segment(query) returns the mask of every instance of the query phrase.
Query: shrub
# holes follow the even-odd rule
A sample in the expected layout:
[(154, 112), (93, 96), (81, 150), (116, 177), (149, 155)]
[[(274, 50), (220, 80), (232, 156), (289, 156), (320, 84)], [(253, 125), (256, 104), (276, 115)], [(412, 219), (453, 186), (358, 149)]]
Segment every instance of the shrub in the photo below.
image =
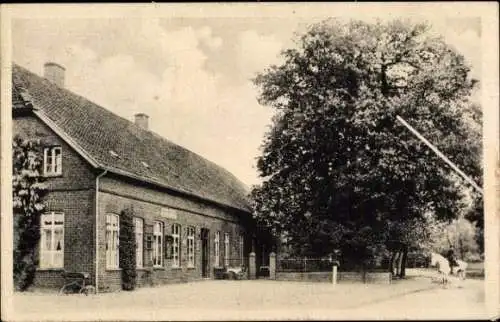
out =
[(13, 270), (14, 284), (16, 289), (20, 291), (25, 291), (33, 283), (38, 262), (36, 255), (36, 251), (40, 238), (40, 217), (45, 207), (42, 199), (46, 191), (41, 173), (43, 164), (41, 154), (41, 145), (39, 141), (29, 140), (16, 136), (13, 141), (12, 149), (13, 155), (13, 171), (12, 184), (13, 196), (14, 234)]
[(136, 247), (133, 217), (133, 208), (129, 207), (122, 211), (120, 217), (120, 226), (119, 263), (122, 270), (122, 290), (134, 290), (136, 285), (136, 278), (137, 274), (136, 269)]

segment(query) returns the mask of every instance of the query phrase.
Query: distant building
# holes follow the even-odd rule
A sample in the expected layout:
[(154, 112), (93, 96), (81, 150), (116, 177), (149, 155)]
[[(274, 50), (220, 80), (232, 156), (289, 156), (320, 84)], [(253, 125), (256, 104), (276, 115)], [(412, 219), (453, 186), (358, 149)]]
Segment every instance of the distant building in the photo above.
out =
[(133, 206), (137, 253), (138, 286), (150, 283), (158, 284), (214, 277), (214, 268), (226, 266), (245, 265), (250, 252), (261, 248), (256, 246), (253, 223), (245, 186), (229, 172), (204, 158), (148, 130), (148, 115), (135, 114), (135, 124), (64, 88), (64, 68), (53, 62), (45, 65), (45, 79), (14, 63), (12, 76), (13, 134), (20, 134), (26, 138), (40, 138), (44, 146), (44, 162), (43, 169), (49, 191), (45, 199), (46, 211), (42, 218), (39, 254), (39, 267), (36, 273), (35, 287), (59, 287), (63, 284), (60, 271), (89, 272), (93, 283), (97, 280), (99, 291), (111, 291), (121, 288), (118, 245), (119, 215), (127, 207)]

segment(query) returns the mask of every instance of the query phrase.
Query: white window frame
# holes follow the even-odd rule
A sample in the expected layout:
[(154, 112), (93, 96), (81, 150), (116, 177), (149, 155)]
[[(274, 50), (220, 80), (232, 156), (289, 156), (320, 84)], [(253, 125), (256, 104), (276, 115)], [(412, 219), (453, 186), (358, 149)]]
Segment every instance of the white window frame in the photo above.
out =
[(106, 269), (119, 269), (119, 216), (115, 214), (106, 214)]
[(215, 267), (220, 267), (220, 231), (218, 231), (215, 233), (214, 244), (214, 259)]
[[(46, 269), (51, 268), (64, 268), (64, 213), (60, 212), (49, 212), (41, 215), (40, 232), (40, 268)], [(62, 232), (61, 241), (62, 241), (60, 250), (55, 249), (55, 232), (61, 230)], [(45, 230), (50, 230), (50, 249), (46, 249), (47, 242), (46, 237)], [(62, 224), (60, 221), (62, 218)], [(55, 220), (59, 219), (59, 221)]]
[(180, 267), (180, 248), (181, 244), (180, 240), (181, 230), (181, 225), (176, 223), (172, 225), (172, 268), (176, 268)]
[(245, 235), (241, 234), (239, 236), (239, 249), (240, 261), (240, 265), (243, 266), (244, 264), (244, 236)]
[(229, 262), (230, 258), (229, 259), (230, 253), (230, 244), (229, 233), (224, 233), (224, 266), (227, 267), (229, 266)]
[[(44, 148), (44, 156), (43, 171), (45, 176), (53, 176), (62, 174), (62, 146), (53, 146)], [(56, 153), (58, 150), (59, 154)]]
[(141, 268), (143, 267), (144, 251), (144, 220), (141, 218), (135, 217), (134, 220), (134, 227), (136, 246), (136, 266), (137, 268)]
[(195, 266), (195, 233), (196, 229), (192, 226), (188, 226), (187, 229), (187, 267), (190, 268), (194, 268)]
[(163, 241), (164, 237), (164, 223), (160, 221), (154, 221), (153, 236), (153, 249), (152, 253), (153, 267), (162, 267), (163, 265), (163, 254), (164, 246)]

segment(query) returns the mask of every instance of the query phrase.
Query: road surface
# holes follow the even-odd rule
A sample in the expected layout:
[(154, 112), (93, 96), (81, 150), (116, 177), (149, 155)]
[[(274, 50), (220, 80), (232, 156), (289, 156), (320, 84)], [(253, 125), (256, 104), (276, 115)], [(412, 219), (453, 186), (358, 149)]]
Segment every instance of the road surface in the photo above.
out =
[(469, 279), (464, 282), (461, 288), (456, 285), (452, 285), (447, 288), (443, 288), (439, 287), (423, 291), (414, 292), (398, 297), (364, 306), (363, 310), (378, 312), (383, 312), (380, 317), (392, 319), (448, 319), (452, 320), (457, 319), (483, 319), (489, 317), (485, 305), (484, 280), (475, 280)]
[(440, 289), (438, 285), (432, 284), (429, 278), (422, 277), (399, 281), (389, 285), (346, 283), (342, 284), (294, 282), (256, 280), (250, 281), (204, 281), (138, 289), (132, 292), (119, 292), (86, 296), (82, 295), (63, 295), (38, 293), (16, 294), (10, 298), (14, 315), (9, 321), (78, 320), (83, 321), (106, 320), (240, 320), (256, 319), (261, 320), (306, 319), (367, 319), (390, 318), (394, 319), (415, 318), (455, 318), (462, 319), (484, 317), (484, 280), (467, 280), (463, 288)]

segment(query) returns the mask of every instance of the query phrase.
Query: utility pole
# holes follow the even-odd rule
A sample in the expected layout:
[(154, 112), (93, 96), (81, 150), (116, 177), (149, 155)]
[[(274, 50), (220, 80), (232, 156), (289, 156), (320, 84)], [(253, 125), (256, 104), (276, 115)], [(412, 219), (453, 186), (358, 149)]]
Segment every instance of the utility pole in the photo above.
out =
[(396, 119), (412, 132), (412, 133), (424, 143), (439, 157), (444, 161), (457, 173), (473, 187), (483, 196), (483, 189), (477, 185), (475, 181), (473, 180), (463, 172), (451, 161), (432, 144), (416, 130), (406, 122), (403, 118), (398, 115)]

